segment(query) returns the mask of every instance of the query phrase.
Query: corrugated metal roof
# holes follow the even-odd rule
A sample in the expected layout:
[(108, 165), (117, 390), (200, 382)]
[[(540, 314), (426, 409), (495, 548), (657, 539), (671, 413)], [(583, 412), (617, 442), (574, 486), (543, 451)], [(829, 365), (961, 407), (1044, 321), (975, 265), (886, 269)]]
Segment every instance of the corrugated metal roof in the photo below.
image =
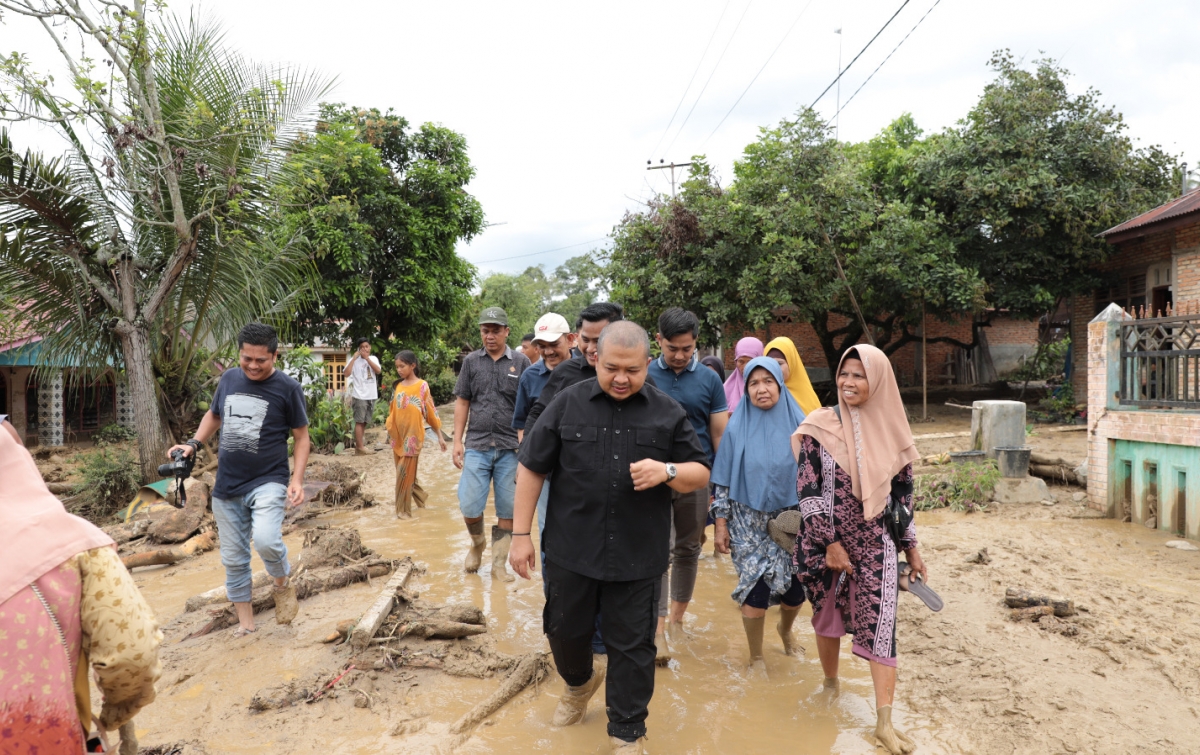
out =
[(1200, 212), (1200, 188), (1124, 222), (1099, 234), (1103, 238), (1148, 226), (1164, 221), (1193, 213)]

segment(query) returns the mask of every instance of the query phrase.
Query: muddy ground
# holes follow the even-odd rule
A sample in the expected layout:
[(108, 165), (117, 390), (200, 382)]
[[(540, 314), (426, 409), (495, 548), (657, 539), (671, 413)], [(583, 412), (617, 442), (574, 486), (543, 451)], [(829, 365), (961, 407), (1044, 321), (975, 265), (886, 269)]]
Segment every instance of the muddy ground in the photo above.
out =
[[(1072, 501), (1073, 488), (1055, 488), (1058, 504), (996, 507), (983, 513), (921, 512), (916, 522), (932, 584), (946, 600), (946, 610), (934, 615), (909, 594), (901, 598), (899, 679), (895, 718), (925, 753), (1195, 753), (1200, 713), (1200, 553), (1165, 548), (1167, 537), (1137, 525), (1115, 523)], [(379, 579), (306, 600), (291, 627), (275, 626), (270, 612), (260, 615), (258, 633), (235, 640), (227, 630), (183, 642), (188, 622), (178, 619), (187, 597), (223, 583), (219, 557), (214, 551), (173, 567), (139, 568), (134, 575), (165, 628), (164, 669), (158, 700), (136, 719), (142, 746), (184, 743), (188, 753), (448, 752), (450, 723), (499, 686), (500, 678), (462, 678), (431, 669), (369, 671), (369, 705), (346, 688), (315, 703), (255, 713), (250, 704), (255, 694), (285, 682), (333, 678), (350, 655), (345, 647), (321, 644), (339, 621), (359, 616), (383, 587)], [(873, 753), (874, 705), (867, 665), (844, 650), (842, 696), (833, 702), (820, 696), (822, 674), (807, 620), (798, 625), (806, 656), (787, 658), (768, 632), (767, 681), (749, 679), (740, 616), (728, 595), (736, 581), (729, 558), (714, 558), (706, 545), (695, 602), (687, 619), (690, 640), (677, 648), (670, 668), (659, 670), (649, 720), (651, 753)], [(493, 582), (487, 562), (480, 575), (464, 575), (460, 562), (468, 541), (456, 505), (457, 474), (447, 455), (428, 448), (422, 458), (419, 478), (430, 493), (429, 507), (409, 521), (396, 521), (389, 506), (394, 475), (389, 451), (369, 457), (338, 457), (365, 474), (364, 488), (384, 505), (313, 520), (358, 528), (364, 544), (390, 559), (411, 556), (427, 569), (408, 586), (424, 601), (477, 604), (489, 618), (485, 646), (512, 655), (547, 648), (540, 628), (541, 582)], [(562, 684), (555, 676), (506, 705), (457, 750), (466, 753), (605, 753), (605, 718), (601, 699), (594, 700), (582, 725), (559, 731), (548, 726)], [(1013, 623), (1002, 600), (1008, 586), (1074, 599), (1082, 611), (1057, 622)], [(1039, 433), (1030, 442), (1045, 452), (1083, 460), (1084, 433)], [(967, 430), (970, 412), (937, 408), (935, 422), (914, 424), (917, 435)], [(966, 438), (919, 440), (923, 455), (966, 447)], [(295, 557), (304, 536), (299, 530), (285, 538)], [(990, 564), (967, 563), (966, 558), (987, 547)], [(429, 642), (443, 651), (475, 640)]]

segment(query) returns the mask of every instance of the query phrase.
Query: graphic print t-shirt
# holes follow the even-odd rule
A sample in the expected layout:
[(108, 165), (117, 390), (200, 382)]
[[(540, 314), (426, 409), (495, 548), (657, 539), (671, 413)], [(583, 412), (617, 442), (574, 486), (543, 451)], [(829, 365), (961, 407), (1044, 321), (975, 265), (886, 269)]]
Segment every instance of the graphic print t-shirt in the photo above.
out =
[(287, 485), (290, 478), (287, 443), (291, 430), (308, 425), (303, 392), (299, 382), (277, 369), (265, 381), (257, 382), (248, 379), (240, 368), (230, 368), (223, 373), (209, 411), (222, 420), (220, 432), (219, 463), (213, 496), (223, 498), (232, 498), (244, 495), (262, 484), (276, 482)]

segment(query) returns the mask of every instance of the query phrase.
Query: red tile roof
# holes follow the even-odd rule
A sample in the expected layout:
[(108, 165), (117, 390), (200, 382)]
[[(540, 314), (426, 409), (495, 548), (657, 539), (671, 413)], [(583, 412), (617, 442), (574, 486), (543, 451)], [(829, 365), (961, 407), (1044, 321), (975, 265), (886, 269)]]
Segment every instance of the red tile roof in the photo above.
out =
[(1127, 232), (1142, 229), (1184, 216), (1194, 213), (1200, 213), (1200, 188), (1190, 192), (1122, 223), (1099, 234), (1111, 243), (1123, 239), (1113, 237), (1120, 237), (1127, 238), (1133, 235)]

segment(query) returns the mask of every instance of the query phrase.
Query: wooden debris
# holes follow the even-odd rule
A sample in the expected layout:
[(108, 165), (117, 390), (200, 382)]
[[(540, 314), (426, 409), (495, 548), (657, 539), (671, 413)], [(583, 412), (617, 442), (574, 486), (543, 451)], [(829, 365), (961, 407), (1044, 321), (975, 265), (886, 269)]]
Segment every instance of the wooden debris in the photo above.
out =
[(317, 692), (308, 698), (305, 702), (311, 704), (319, 699), (338, 683), (339, 681), (356, 668), (354, 664), (349, 664), (341, 673), (324, 686)]
[(148, 531), (149, 537), (156, 542), (165, 543), (176, 543), (185, 541), (196, 533), (204, 519), (209, 505), (209, 493), (208, 486), (199, 480), (189, 478), (185, 483), (187, 498), (186, 508), (174, 511), (153, 522)]
[(1052, 614), (1059, 617), (1066, 617), (1074, 615), (1076, 611), (1073, 601), (1065, 599), (1056, 599), (1041, 595), (1037, 595), (1023, 589), (1010, 587), (1006, 589), (1005, 600), (1006, 605), (1011, 608), (1049, 607)]
[(1014, 609), (1010, 613), (1010, 619), (1017, 622), (1024, 621), (1036, 621), (1044, 616), (1053, 616), (1054, 610), (1052, 607), (1045, 605), (1040, 605)]
[(120, 545), (145, 536), (152, 522), (148, 519), (142, 519), (103, 528), (104, 532), (114, 539), (116, 544)]
[[(228, 602), (226, 588), (222, 585), (189, 598), (185, 605), (185, 612), (194, 612), (204, 607), (218, 603)], [(263, 587), (271, 581), (271, 577), (264, 571), (260, 571), (253, 574), (252, 581), (252, 589)]]
[(516, 667), (505, 679), (497, 690), (485, 700), (477, 704), (450, 727), (449, 732), (461, 736), (459, 743), (465, 739), (475, 727), (530, 685), (540, 683), (549, 672), (549, 665), (544, 652), (535, 652), (526, 655), (519, 661)]
[[(369, 563), (312, 572), (292, 577), (298, 600), (303, 600), (320, 593), (342, 588), (354, 583), (385, 575), (396, 569), (396, 562), (381, 559)], [(213, 613), (212, 620), (184, 639), (191, 639), (238, 624), (235, 608), (230, 605)], [(253, 592), (251, 601), (253, 612), (258, 613), (275, 607), (274, 586), (270, 584)]]
[(487, 629), (485, 625), (449, 621), (427, 620), (418, 619), (401, 625), (395, 637), (417, 637), (427, 639), (457, 639), (486, 633)]
[(123, 556), (121, 560), (127, 569), (155, 565), (169, 565), (185, 559), (200, 552), (211, 550), (215, 545), (215, 533), (211, 530), (194, 536), (180, 546), (170, 547)]
[(355, 650), (360, 652), (366, 648), (393, 608), (397, 591), (403, 589), (406, 582), (416, 569), (416, 565), (409, 558), (401, 563), (376, 600), (361, 617), (350, 637), (350, 644)]
[(335, 631), (322, 640), (325, 644), (336, 642), (340, 640), (344, 640), (354, 628), (357, 623), (353, 620), (344, 620), (338, 623)]

